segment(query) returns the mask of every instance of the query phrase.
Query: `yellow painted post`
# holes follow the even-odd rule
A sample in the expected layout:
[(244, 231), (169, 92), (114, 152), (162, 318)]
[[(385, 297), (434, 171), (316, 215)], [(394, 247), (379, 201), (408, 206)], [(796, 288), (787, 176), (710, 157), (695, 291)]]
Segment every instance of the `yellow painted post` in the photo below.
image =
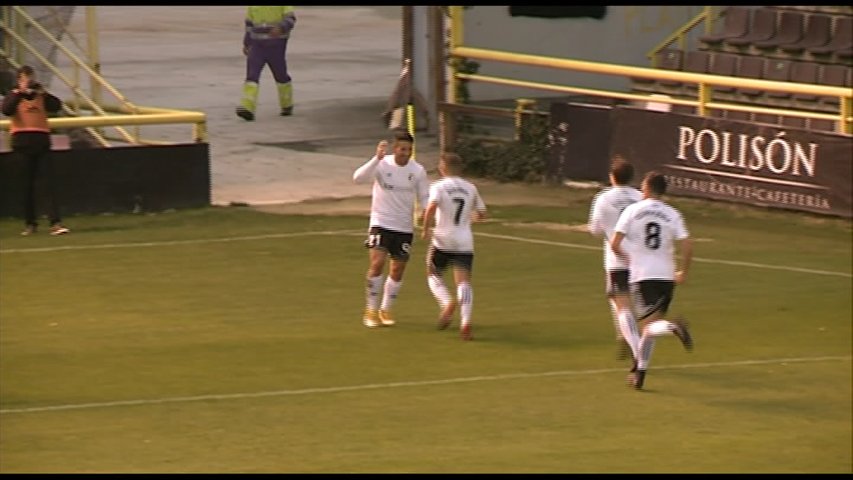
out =
[(208, 141), (207, 136), (207, 129), (206, 122), (198, 122), (193, 125), (193, 138), (196, 143), (204, 143)]
[[(456, 66), (458, 59), (452, 55), (455, 49), (462, 45), (463, 39), (463, 7), (459, 6), (448, 6), (449, 18), (449, 50), (447, 70), (447, 77), (446, 100), (448, 104), (457, 104), (457, 99), (458, 79), (456, 78), (457, 72)], [(442, 151), (453, 150), (456, 143), (456, 127), (457, 123), (454, 113), (449, 113), (441, 112), (439, 116), (440, 130), (440, 148)]]
[(840, 97), (840, 112), (839, 119), (836, 130), (840, 133), (847, 134), (853, 133), (853, 124), (847, 120), (853, 113), (853, 97)]
[(415, 111), (414, 107), (411, 102), (406, 105), (407, 130), (413, 139), (412, 148), (411, 158), (414, 159), (416, 155), (415, 152), (416, 152), (415, 127)]
[(708, 116), (708, 110), (706, 105), (711, 99), (711, 87), (704, 82), (699, 84), (698, 93), (699, 104), (698, 109), (698, 115), (703, 116)]
[[(99, 50), (99, 39), (97, 21), (97, 14), (95, 6), (85, 6), (87, 37), (87, 47), (88, 65), (99, 77), (101, 74), (101, 68)], [(103, 97), (101, 87), (96, 77), (93, 75), (89, 77), (90, 97), (95, 104), (99, 106), (103, 105)], [(98, 134), (103, 135), (103, 129), (97, 129)], [(138, 133), (135, 138), (138, 140)]]
[(708, 35), (713, 32), (713, 26), (715, 19), (715, 14), (713, 6), (706, 6), (703, 8), (704, 12), (704, 22), (705, 34)]
[(522, 140), (525, 126), (525, 114), (529, 113), (534, 108), (536, 101), (532, 99), (518, 98), (520, 99), (516, 99), (515, 116), (515, 140), (518, 141)]

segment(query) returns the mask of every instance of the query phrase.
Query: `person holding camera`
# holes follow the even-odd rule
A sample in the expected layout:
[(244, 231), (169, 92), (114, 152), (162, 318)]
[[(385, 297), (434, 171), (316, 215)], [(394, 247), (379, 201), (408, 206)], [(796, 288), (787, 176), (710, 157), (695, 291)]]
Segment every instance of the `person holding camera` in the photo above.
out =
[(36, 185), (39, 173), (44, 175), (50, 230), (50, 235), (62, 235), (71, 231), (62, 224), (56, 193), (56, 181), (51, 154), (52, 148), (48, 114), (54, 114), (60, 111), (62, 105), (60, 99), (46, 91), (42, 85), (35, 81), (33, 68), (25, 64), (17, 70), (17, 86), (3, 98), (2, 113), (12, 119), (10, 129), (12, 151), (23, 158), (25, 163), (26, 181), (25, 185), (24, 216), (25, 228), (21, 234), (26, 236), (36, 233), (38, 225), (36, 214)]

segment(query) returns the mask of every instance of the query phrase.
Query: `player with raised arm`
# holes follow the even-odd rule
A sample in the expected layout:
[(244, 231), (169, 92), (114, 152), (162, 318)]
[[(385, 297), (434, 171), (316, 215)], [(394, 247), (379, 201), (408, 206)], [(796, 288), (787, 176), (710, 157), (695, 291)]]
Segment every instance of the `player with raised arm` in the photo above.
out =
[[(692, 242), (681, 212), (660, 199), (666, 193), (667, 181), (663, 174), (653, 171), (646, 174), (642, 183), (643, 200), (626, 207), (615, 226), (611, 247), (616, 255), (629, 260), (630, 278), (632, 293), (638, 307), (641, 335), (634, 364), (628, 379), (630, 385), (637, 389), (642, 389), (656, 337), (669, 334), (677, 336), (687, 351), (692, 351), (693, 342), (686, 322), (681, 319), (670, 321), (663, 318), (667, 313), (674, 295), (675, 284), (685, 284), (691, 264), (693, 252)], [(681, 251), (681, 270), (676, 269), (676, 249)]]
[[(426, 258), (428, 287), (441, 308), (438, 327), (443, 330), (449, 326), (456, 308), (460, 305), (460, 335), (463, 340), (472, 340), (471, 319), (473, 304), (473, 290), (471, 282), (474, 254), (474, 244), (471, 226), (473, 220), (483, 220), (486, 215), (486, 207), (475, 185), (461, 177), (462, 159), (455, 153), (443, 152), (440, 157), (438, 168), (442, 178), (430, 185), (421, 238), (431, 238)], [(451, 294), (444, 281), (443, 274), (448, 268), (452, 267), (456, 291), (456, 298)]]
[[(425, 168), (411, 157), (414, 140), (407, 131), (398, 131), (395, 135), (392, 155), (386, 155), (388, 143), (385, 139), (378, 143), (375, 155), (353, 173), (353, 181), (358, 184), (373, 182), (368, 236), (364, 244), (369, 250), (369, 265), (366, 277), (366, 306), (363, 318), (364, 325), (370, 328), (381, 326), (391, 326), (396, 323), (390, 310), (401, 288), (405, 268), (410, 257), (410, 251), (413, 240), (416, 202), (422, 208), (426, 204), (429, 184)], [(386, 261), (390, 255), (390, 265), (387, 279), (383, 280)]]

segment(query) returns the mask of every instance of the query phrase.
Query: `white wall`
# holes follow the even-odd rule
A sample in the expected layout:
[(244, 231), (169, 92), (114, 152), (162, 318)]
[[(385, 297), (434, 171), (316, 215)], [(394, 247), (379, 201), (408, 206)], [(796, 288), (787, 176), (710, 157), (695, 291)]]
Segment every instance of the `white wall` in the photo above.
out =
[[(645, 67), (651, 66), (646, 54), (662, 40), (703, 10), (701, 6), (608, 6), (604, 19), (584, 18), (543, 18), (510, 16), (508, 6), (474, 6), (464, 9), (464, 46), (500, 50), (535, 55)], [(628, 80), (616, 76), (567, 72), (556, 69), (520, 66), (496, 62), (480, 62), (479, 74), (529, 81), (625, 91), (629, 88)], [(486, 84), (481, 82), (470, 82), (469, 89), (473, 101), (481, 101), (525, 97), (552, 97), (564, 95), (558, 92)], [(701, 24), (691, 39), (704, 32)]]

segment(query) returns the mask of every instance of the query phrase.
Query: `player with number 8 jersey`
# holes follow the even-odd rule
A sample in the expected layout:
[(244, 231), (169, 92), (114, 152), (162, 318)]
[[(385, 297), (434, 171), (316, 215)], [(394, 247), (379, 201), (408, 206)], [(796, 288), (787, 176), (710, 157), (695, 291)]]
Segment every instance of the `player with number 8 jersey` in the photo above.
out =
[[(667, 189), (667, 176), (655, 171), (646, 173), (641, 186), (643, 199), (626, 207), (622, 212), (615, 226), (611, 247), (616, 256), (629, 259), (630, 282), (637, 309), (641, 332), (634, 363), (629, 376), (629, 384), (637, 389), (642, 389), (656, 337), (673, 334), (681, 341), (686, 350), (693, 350), (693, 341), (686, 322), (682, 319), (669, 320), (665, 319), (674, 296), (675, 286), (685, 283), (692, 262), (693, 250), (692, 242), (683, 217), (679, 210), (661, 200)], [(680, 271), (676, 267), (676, 250), (681, 252)]]

